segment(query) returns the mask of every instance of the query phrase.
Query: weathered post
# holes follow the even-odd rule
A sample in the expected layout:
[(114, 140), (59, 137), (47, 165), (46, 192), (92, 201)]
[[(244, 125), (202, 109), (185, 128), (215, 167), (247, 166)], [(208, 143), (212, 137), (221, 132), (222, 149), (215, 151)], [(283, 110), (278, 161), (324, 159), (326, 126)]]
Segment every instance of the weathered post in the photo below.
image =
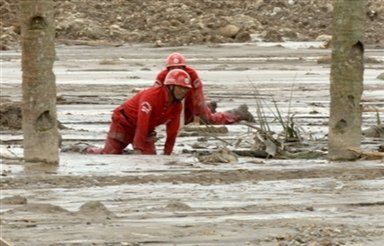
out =
[(54, 40), (55, 36), (54, 21), (54, 0), (19, 0), (21, 27), (22, 65), (22, 88), (23, 96), (22, 119), (23, 117), (22, 125), (24, 136), (24, 159), (28, 162), (41, 162), (57, 164), (59, 161), (58, 153), (59, 141), (59, 136), (57, 124), (56, 105), (56, 93), (55, 76), (53, 72), (53, 65), (55, 57), (55, 51)]
[(329, 132), (328, 141), (328, 158), (331, 160), (352, 160), (357, 158), (356, 154), (348, 149), (351, 147), (360, 147), (361, 141), (361, 122), (362, 112), (360, 103), (363, 90), (364, 54), (363, 36), (365, 13), (365, 7), (366, 1), (362, 0), (334, 0), (333, 33), (332, 46), (333, 44), (332, 55), (330, 94), (331, 98), (330, 107)]

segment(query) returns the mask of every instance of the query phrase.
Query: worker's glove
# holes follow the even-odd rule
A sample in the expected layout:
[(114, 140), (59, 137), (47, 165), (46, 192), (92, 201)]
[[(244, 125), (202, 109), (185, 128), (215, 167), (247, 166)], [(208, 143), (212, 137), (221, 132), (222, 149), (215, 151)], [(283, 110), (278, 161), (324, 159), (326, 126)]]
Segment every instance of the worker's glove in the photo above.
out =
[(248, 111), (248, 107), (246, 104), (242, 104), (237, 108), (230, 110), (226, 111), (226, 113), (232, 115), (236, 121), (240, 121), (242, 120), (250, 122), (255, 122), (255, 120), (252, 114)]
[(207, 107), (211, 110), (212, 113), (216, 113), (216, 110), (218, 106), (216, 101), (211, 101), (207, 103)]

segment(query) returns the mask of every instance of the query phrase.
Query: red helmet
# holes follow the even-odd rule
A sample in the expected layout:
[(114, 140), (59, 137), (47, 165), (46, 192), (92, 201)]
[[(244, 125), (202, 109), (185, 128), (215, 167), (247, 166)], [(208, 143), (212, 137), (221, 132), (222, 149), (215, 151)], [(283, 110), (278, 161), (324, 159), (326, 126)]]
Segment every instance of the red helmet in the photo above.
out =
[(188, 73), (181, 69), (174, 69), (170, 71), (169, 72), (164, 81), (164, 85), (175, 85), (188, 88), (192, 88), (191, 83), (190, 77), (188, 74)]
[(184, 66), (186, 66), (185, 59), (183, 55), (179, 53), (175, 52), (176, 53), (172, 53), (168, 56), (166, 64), (167, 67)]

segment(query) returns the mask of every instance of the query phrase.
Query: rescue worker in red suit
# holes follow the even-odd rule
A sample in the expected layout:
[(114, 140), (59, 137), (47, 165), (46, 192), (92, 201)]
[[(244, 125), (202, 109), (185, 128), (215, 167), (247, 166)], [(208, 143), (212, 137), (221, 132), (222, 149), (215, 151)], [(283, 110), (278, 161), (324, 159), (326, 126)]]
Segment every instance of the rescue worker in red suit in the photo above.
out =
[(255, 121), (252, 115), (248, 110), (247, 105), (242, 105), (238, 108), (229, 111), (221, 112), (215, 112), (216, 106), (215, 102), (208, 105), (205, 101), (203, 90), (203, 85), (195, 69), (187, 65), (184, 56), (179, 53), (173, 53), (168, 56), (166, 63), (166, 68), (159, 73), (156, 78), (155, 85), (153, 86), (162, 86), (168, 73), (174, 69), (182, 69), (188, 73), (191, 79), (192, 88), (185, 97), (185, 104), (184, 108), (185, 124), (193, 122), (195, 116), (199, 117), (201, 121), (211, 124), (230, 124), (238, 122), (242, 120), (253, 122)]
[(155, 142), (153, 134), (155, 129), (158, 125), (165, 124), (167, 136), (163, 153), (166, 155), (171, 155), (179, 128), (182, 106), (181, 102), (191, 87), (190, 81), (190, 77), (184, 70), (174, 69), (165, 77), (163, 85), (158, 87), (151, 87), (139, 92), (132, 98), (126, 101), (114, 110), (112, 116), (112, 120), (105, 144), (104, 149), (89, 147), (84, 152), (91, 154), (121, 154), (128, 144), (132, 144), (135, 153), (140, 154), (156, 154)]

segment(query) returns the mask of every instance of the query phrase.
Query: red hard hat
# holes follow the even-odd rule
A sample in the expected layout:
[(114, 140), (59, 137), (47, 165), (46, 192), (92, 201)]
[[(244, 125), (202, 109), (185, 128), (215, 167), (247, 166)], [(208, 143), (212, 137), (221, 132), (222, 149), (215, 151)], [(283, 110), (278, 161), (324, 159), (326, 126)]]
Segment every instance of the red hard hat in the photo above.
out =
[(176, 53), (172, 53), (168, 56), (166, 64), (167, 67), (181, 66), (185, 66), (186, 65), (184, 56), (182, 54), (175, 52)]
[(164, 81), (164, 85), (175, 85), (188, 88), (192, 88), (191, 83), (190, 77), (188, 74), (188, 73), (181, 69), (174, 69), (170, 71), (169, 72)]

